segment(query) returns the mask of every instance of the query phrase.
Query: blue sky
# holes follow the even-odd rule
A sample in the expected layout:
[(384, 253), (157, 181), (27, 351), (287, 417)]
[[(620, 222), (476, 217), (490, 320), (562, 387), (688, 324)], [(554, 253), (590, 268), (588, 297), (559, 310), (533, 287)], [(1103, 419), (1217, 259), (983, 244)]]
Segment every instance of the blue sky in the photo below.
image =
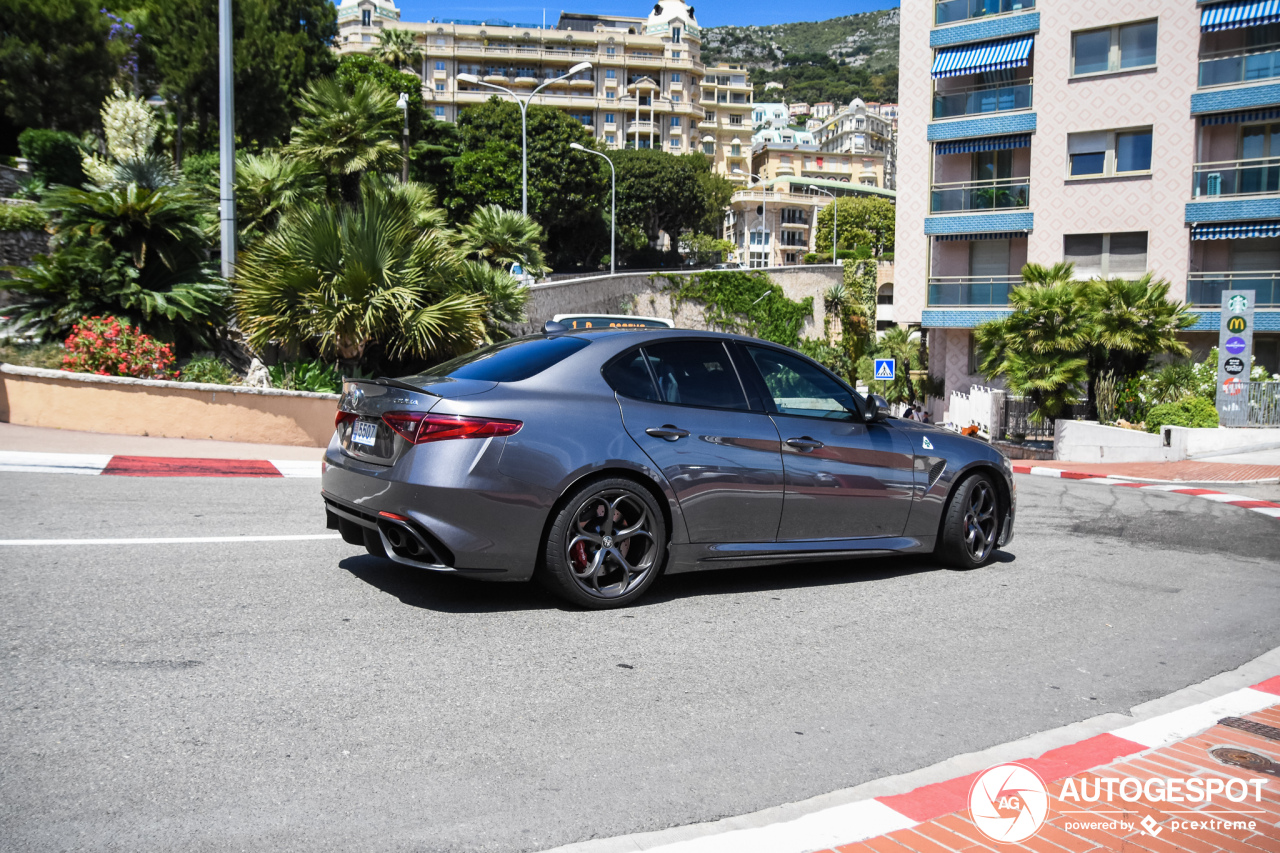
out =
[[(553, 27), (561, 11), (639, 16), (646, 15), (652, 7), (653, 0), (562, 0), (553, 6), (509, 0), (496, 0), (491, 4), (469, 0), (458, 0), (456, 4), (434, 0), (395, 0), (404, 20), (425, 21), (433, 17), (474, 19), (492, 17), (520, 23), (536, 24), (541, 22), (544, 8), (548, 25)], [(767, 24), (822, 20), (860, 12), (899, 6), (895, 0), (812, 0), (793, 6), (773, 0), (692, 0), (698, 20), (701, 26)]]

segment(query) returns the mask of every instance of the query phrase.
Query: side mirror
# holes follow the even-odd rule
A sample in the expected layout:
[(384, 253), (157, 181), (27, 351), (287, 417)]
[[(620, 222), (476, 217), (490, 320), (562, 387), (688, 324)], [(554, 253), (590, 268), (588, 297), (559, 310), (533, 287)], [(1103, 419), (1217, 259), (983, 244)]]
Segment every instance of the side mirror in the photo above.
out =
[(867, 423), (875, 423), (883, 421), (889, 418), (891, 414), (889, 405), (886, 399), (880, 395), (872, 394), (867, 394), (867, 401), (869, 409), (866, 416)]

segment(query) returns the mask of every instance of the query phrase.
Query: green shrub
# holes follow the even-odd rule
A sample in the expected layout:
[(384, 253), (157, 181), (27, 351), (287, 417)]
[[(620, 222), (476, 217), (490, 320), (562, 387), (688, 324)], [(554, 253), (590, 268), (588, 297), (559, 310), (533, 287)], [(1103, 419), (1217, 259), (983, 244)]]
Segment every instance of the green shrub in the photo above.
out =
[(39, 208), (33, 205), (0, 204), (0, 232), (41, 231), (45, 230), (49, 223), (48, 216)]
[(268, 368), (272, 387), (281, 389), (325, 393), (337, 393), (341, 390), (342, 376), (335, 365), (319, 360), (310, 361), (301, 360), (289, 362), (281, 362)]
[(831, 263), (831, 255), (828, 253), (822, 253), (810, 252), (803, 255), (803, 264), (827, 264)]
[(1219, 415), (1213, 403), (1201, 397), (1191, 397), (1174, 402), (1158, 405), (1150, 409), (1146, 418), (1147, 432), (1158, 433), (1165, 425), (1195, 428), (1213, 428), (1219, 426)]
[(18, 136), (18, 145), (23, 157), (29, 161), (31, 173), (48, 184), (60, 184), (79, 187), (85, 180), (82, 164), (82, 150), (78, 138), (69, 132), (29, 128)]
[(240, 378), (233, 368), (225, 362), (212, 356), (205, 356), (191, 359), (180, 371), (178, 379), (184, 382), (230, 385), (240, 384)]
[(217, 188), (220, 174), (220, 158), (217, 151), (189, 154), (183, 158), (181, 169), (184, 178), (192, 187), (202, 187)]

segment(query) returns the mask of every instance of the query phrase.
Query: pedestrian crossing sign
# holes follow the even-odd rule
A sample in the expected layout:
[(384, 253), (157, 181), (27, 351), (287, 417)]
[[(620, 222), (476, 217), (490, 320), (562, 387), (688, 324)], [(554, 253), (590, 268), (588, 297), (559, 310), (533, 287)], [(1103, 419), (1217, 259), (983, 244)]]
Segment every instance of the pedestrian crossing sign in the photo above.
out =
[(874, 366), (874, 375), (876, 380), (881, 381), (891, 381), (895, 379), (895, 359), (875, 359)]

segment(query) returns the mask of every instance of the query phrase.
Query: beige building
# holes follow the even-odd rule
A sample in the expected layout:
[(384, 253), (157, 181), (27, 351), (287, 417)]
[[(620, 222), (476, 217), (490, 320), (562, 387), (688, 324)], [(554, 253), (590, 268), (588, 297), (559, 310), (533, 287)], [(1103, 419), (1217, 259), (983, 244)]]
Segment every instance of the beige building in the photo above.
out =
[(890, 189), (896, 188), (896, 145), (891, 121), (870, 111), (861, 99), (855, 99), (846, 108), (823, 123), (815, 132), (815, 137), (820, 148), (826, 152), (859, 155), (866, 165), (859, 182), (870, 183), (874, 174), (874, 186)]
[[(750, 156), (752, 93), (744, 68), (724, 65), (707, 68), (701, 61), (701, 32), (692, 8), (680, 0), (661, 0), (646, 18), (562, 13), (554, 28), (496, 20), (404, 22), (392, 0), (343, 0), (338, 9), (339, 36), (336, 49), (340, 54), (368, 52), (378, 45), (380, 30), (393, 27), (412, 32), (423, 55), (419, 71), (426, 105), (437, 120), (454, 121), (462, 107), (483, 102), (499, 92), (489, 87), (459, 81), (461, 73), (524, 95), (550, 80), (532, 103), (559, 108), (583, 124), (607, 148), (659, 148), (674, 154), (701, 152), (713, 159), (715, 171), (735, 181), (744, 181)], [(557, 79), (582, 61), (593, 66), (562, 80)]]

